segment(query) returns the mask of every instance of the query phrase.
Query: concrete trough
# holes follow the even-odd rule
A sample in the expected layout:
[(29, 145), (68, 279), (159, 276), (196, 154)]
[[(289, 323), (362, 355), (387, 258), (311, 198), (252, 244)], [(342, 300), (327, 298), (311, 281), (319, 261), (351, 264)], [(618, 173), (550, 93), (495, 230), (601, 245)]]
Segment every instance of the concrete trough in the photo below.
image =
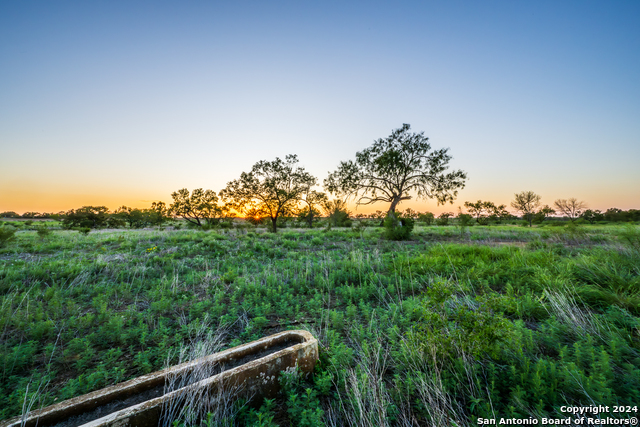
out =
[[(247, 396), (260, 397), (274, 397), (279, 389), (279, 374), (283, 371), (297, 366), (304, 374), (312, 372), (318, 359), (318, 341), (307, 331), (295, 330), (279, 333), (211, 355), (146, 375), (31, 412), (26, 418), (17, 417), (0, 423), (0, 427), (75, 427), (79, 426), (90, 427), (156, 427), (159, 423), (163, 406), (179, 401), (184, 394), (209, 395), (223, 388), (241, 388)], [(210, 376), (176, 390), (165, 392), (165, 383), (178, 376), (188, 377), (190, 372), (203, 366), (212, 367)]]

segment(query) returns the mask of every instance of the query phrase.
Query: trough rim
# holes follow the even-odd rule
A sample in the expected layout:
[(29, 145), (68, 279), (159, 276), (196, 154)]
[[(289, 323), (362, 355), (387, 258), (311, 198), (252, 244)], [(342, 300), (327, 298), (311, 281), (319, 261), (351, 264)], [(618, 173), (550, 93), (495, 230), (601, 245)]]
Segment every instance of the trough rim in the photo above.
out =
[[(30, 412), (25, 422), (31, 421), (43, 417), (55, 416), (56, 412), (61, 412), (70, 406), (86, 404), (93, 400), (106, 400), (105, 404), (119, 398), (113, 395), (124, 394), (146, 382), (157, 382), (162, 385), (168, 375), (178, 375), (202, 363), (215, 363), (233, 353), (252, 349), (265, 345), (269, 341), (279, 340), (284, 336), (290, 335), (300, 337), (302, 341), (273, 353), (251, 361), (189, 385), (162, 395), (119, 410), (100, 418), (81, 425), (81, 427), (93, 427), (100, 426), (126, 416), (142, 406), (155, 406), (167, 399), (173, 399), (181, 393), (210, 385), (224, 380), (241, 372), (301, 350), (306, 347), (311, 346), (315, 347), (317, 352), (317, 339), (309, 332), (305, 330), (289, 330), (275, 334), (219, 352), (148, 374), (117, 384), (113, 385)], [(0, 421), (0, 427), (16, 427), (21, 425), (23, 416), (17, 416), (5, 421)]]

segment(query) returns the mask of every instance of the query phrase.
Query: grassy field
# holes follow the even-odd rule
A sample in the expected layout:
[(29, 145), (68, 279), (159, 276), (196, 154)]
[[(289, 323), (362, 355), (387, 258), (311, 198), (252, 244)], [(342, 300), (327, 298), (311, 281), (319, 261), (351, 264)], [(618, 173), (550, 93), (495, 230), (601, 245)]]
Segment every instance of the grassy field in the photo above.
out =
[[(246, 230), (108, 230), (82, 235), (78, 232), (57, 230), (41, 239), (34, 231), (20, 231), (15, 241), (0, 249), (0, 419), (97, 389), (163, 368), (181, 358), (178, 349), (215, 338), (222, 339), (222, 349), (286, 329), (308, 329), (321, 343), (320, 362), (312, 379), (288, 374), (283, 381), (283, 395), (275, 401), (267, 401), (258, 409), (237, 406), (223, 415), (210, 416), (207, 425), (298, 426), (477, 425), (479, 418), (512, 417), (565, 417), (560, 406), (640, 405), (640, 226), (603, 226), (523, 228), (516, 226), (469, 227), (418, 227), (411, 241), (393, 242), (382, 239), (380, 227), (355, 230), (282, 230), (276, 234)], [(611, 417), (624, 418), (637, 413), (611, 413)]]

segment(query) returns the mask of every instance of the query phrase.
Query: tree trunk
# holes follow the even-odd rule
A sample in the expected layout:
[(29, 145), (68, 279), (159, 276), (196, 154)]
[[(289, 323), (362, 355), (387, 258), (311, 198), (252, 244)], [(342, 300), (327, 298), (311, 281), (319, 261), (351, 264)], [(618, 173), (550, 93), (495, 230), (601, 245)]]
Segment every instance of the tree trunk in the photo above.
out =
[(401, 200), (399, 197), (397, 198), (395, 198), (391, 203), (390, 207), (388, 211), (387, 216), (391, 213), (395, 214), (395, 210), (397, 205), (398, 205)]
[(397, 198), (392, 201), (386, 216), (383, 218), (382, 218), (380, 226), (384, 226), (384, 220), (389, 216), (392, 214), (395, 216), (395, 211), (396, 207), (399, 203), (402, 200), (399, 198)]
[(275, 217), (271, 217), (272, 225), (272, 232), (275, 233), (277, 232), (277, 216)]

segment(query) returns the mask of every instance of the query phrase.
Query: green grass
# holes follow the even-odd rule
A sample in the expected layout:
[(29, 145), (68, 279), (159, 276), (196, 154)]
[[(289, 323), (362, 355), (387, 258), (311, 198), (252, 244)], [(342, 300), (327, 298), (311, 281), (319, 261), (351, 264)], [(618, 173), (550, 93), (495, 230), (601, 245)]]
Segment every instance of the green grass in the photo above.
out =
[(638, 226), (596, 226), (565, 227), (473, 226), (461, 231), (458, 227), (417, 227), (412, 240), (397, 243), (381, 239), (382, 229), (350, 230), (283, 230), (276, 234), (244, 230), (202, 231), (189, 230), (93, 231), (85, 236), (75, 231), (56, 230), (43, 238), (33, 230), (21, 229), (0, 251), (0, 420), (21, 413), (25, 399), (40, 407), (163, 368), (167, 359), (177, 361), (177, 349), (188, 343), (206, 320), (227, 331), (225, 348), (283, 330), (306, 328), (321, 340), (320, 362), (313, 379), (287, 377), (282, 397), (258, 409), (240, 411), (235, 422), (240, 425), (409, 425), (412, 419), (423, 425), (475, 425), (478, 417), (560, 417), (560, 405), (637, 405), (640, 401), (640, 252), (637, 246)]

